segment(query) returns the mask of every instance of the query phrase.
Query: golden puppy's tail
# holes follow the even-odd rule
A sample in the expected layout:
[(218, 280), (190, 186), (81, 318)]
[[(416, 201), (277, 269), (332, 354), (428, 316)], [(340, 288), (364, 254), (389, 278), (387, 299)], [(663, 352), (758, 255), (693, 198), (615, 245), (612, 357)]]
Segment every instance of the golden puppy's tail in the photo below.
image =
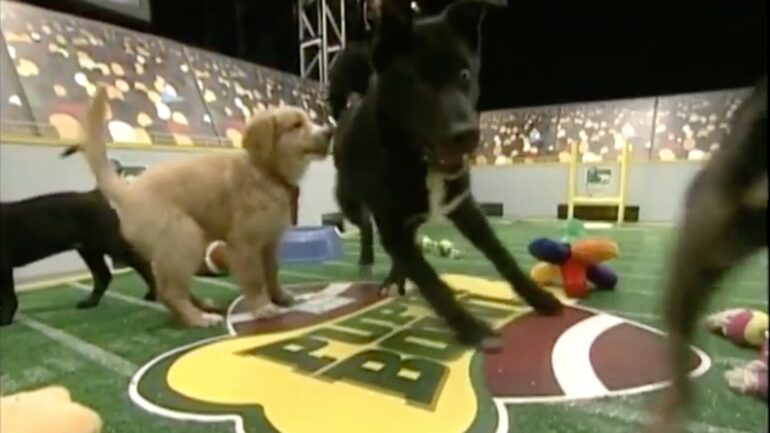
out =
[(104, 86), (99, 86), (87, 114), (85, 129), (85, 136), (82, 145), (65, 150), (63, 157), (79, 150), (85, 154), (87, 162), (96, 180), (97, 186), (106, 197), (121, 207), (130, 193), (128, 183), (118, 175), (113, 166), (107, 158), (106, 145), (104, 138), (107, 106), (107, 95)]

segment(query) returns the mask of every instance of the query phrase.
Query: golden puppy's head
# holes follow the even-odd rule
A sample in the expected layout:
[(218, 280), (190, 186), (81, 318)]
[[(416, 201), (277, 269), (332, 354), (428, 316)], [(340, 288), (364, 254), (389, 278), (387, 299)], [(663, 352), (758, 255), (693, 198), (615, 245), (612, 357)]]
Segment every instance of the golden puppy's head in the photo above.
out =
[(249, 154), (253, 162), (259, 166), (268, 166), (287, 178), (290, 182), (294, 183), (300, 179), (309, 164), (314, 160), (323, 160), (329, 152), (333, 129), (327, 127), (323, 127), (311, 121), (306, 111), (292, 106), (285, 106), (264, 111), (255, 115), (248, 124), (244, 133), (242, 143), (243, 147)]

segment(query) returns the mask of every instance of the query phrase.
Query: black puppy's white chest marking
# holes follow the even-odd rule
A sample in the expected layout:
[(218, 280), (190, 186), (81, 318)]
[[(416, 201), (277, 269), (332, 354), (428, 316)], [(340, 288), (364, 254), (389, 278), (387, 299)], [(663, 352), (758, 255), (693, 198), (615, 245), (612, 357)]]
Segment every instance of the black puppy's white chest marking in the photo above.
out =
[(463, 201), (469, 197), (471, 192), (469, 186), (465, 185), (454, 185), (452, 184), (466, 174), (467, 167), (458, 173), (450, 175), (429, 170), (426, 176), (426, 184), (428, 192), (428, 212), (427, 219), (433, 221), (440, 220), (455, 210)]

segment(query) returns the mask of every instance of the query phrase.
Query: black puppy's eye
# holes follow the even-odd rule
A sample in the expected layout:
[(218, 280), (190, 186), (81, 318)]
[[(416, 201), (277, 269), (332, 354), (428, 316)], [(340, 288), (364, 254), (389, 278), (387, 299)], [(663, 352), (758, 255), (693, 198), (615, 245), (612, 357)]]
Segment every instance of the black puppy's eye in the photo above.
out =
[(469, 81), (471, 78), (471, 71), (468, 69), (461, 69), (459, 73), (460, 78), (464, 81)]

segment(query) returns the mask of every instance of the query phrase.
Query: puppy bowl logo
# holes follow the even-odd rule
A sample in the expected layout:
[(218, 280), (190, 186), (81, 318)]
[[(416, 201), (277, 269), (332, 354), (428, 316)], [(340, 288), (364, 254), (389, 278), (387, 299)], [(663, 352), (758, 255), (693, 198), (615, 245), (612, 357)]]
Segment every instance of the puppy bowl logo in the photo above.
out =
[[(181, 421), (230, 424), (236, 433), (334, 433), (357, 432), (386, 433), (497, 433), (509, 431), (509, 409), (511, 405), (556, 402), (634, 394), (655, 390), (666, 385), (662, 367), (664, 342), (661, 332), (606, 314), (569, 304), (558, 317), (542, 317), (513, 297), (508, 284), (460, 275), (443, 275), (444, 280), (457, 290), (457, 297), (465, 307), (500, 330), (505, 348), (490, 355), (457, 345), (447, 327), (414, 290), (401, 297), (379, 297), (376, 283), (336, 283), (292, 287), (299, 296), (297, 304), (274, 318), (257, 320), (236, 301), (228, 311), (228, 335), (202, 341), (164, 353), (142, 367), (132, 379), (129, 392), (133, 402), (153, 414)], [(710, 366), (710, 359), (694, 347), (690, 355), (691, 376), (702, 375)]]

